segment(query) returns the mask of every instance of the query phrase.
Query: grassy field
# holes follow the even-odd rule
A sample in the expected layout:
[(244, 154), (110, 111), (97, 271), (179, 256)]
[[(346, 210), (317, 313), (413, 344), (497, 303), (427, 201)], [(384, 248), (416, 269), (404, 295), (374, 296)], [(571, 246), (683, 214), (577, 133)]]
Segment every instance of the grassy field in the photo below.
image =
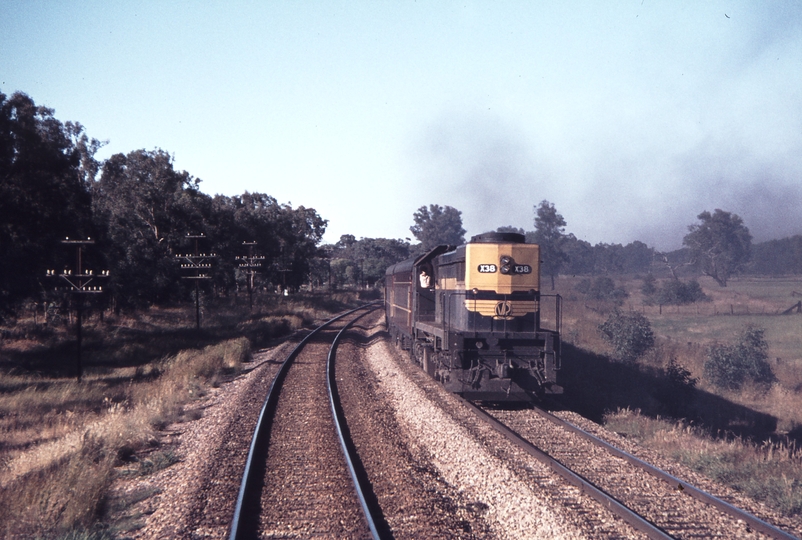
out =
[(66, 324), (44, 325), (42, 318), (22, 317), (14, 326), (0, 328), (0, 531), (0, 538), (62, 538), (94, 540), (116, 537), (115, 524), (108, 522), (106, 492), (116, 474), (149, 474), (178, 460), (169, 450), (160, 448), (158, 431), (168, 424), (187, 418), (186, 405), (239, 371), (253, 350), (358, 302), (355, 293), (331, 296), (299, 295), (287, 298), (274, 296), (262, 297), (250, 315), (246, 304), (227, 299), (210, 302), (205, 308), (202, 330), (196, 331), (193, 306), (153, 309), (123, 316), (104, 315), (102, 322), (97, 312), (84, 321), (84, 376), (79, 383), (75, 376), (74, 329)]
[[(564, 368), (566, 396), (571, 406), (588, 416), (714, 478), (743, 491), (789, 515), (802, 517), (802, 313), (780, 314), (801, 300), (802, 278), (743, 278), (731, 280), (724, 289), (709, 278), (698, 279), (710, 301), (680, 307), (647, 305), (640, 290), (643, 281), (632, 277), (615, 278), (616, 286), (625, 288), (630, 293), (618, 310), (639, 312), (648, 318), (656, 338), (656, 346), (633, 366), (612, 361), (610, 348), (601, 338), (598, 327), (616, 307), (609, 303), (587, 299), (575, 289), (579, 278), (560, 278), (557, 292), (563, 295)], [(747, 323), (765, 329), (770, 365), (777, 380), (770, 388), (747, 385), (739, 391), (718, 389), (705, 378), (704, 365), (708, 347), (717, 343), (732, 343)], [(685, 369), (696, 384), (691, 386), (673, 383), (668, 375), (669, 363)]]
[(777, 361), (799, 365), (802, 361), (802, 315), (796, 312), (786, 315), (779, 315), (802, 299), (802, 278), (792, 279), (774, 279), (744, 278), (731, 280), (726, 288), (718, 287), (713, 280), (708, 278), (699, 280), (706, 294), (713, 300), (689, 306), (663, 306), (661, 315), (659, 307), (641, 305), (640, 310), (649, 317), (655, 333), (665, 338), (682, 342), (705, 343), (730, 340), (743, 325), (751, 323), (766, 329), (766, 337), (770, 346), (769, 357)]

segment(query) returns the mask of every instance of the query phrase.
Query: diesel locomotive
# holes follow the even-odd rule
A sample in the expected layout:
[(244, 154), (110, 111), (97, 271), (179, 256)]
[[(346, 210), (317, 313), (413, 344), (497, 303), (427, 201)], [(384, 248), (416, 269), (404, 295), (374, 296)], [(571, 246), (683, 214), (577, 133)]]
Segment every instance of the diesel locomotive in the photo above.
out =
[(560, 351), (561, 300), (560, 295), (543, 295), (540, 289), (540, 247), (535, 244), (527, 244), (523, 235), (515, 233), (486, 233), (473, 237), (466, 245), (454, 246), (441, 245), (418, 257), (397, 263), (387, 269), (385, 283), (385, 305), (387, 325), (391, 338), (398, 347), (409, 351), (413, 361), (448, 390), (471, 400), (492, 401), (530, 401), (540, 399), (546, 394), (563, 393), (557, 377), (561, 366)]

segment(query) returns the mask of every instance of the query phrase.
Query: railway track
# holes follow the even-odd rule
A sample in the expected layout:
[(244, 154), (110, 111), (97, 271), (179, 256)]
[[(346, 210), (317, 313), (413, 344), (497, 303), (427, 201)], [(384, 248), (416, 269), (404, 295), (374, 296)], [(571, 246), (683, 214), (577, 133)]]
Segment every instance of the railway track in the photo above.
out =
[(382, 519), (358, 460), (355, 456), (342, 415), (331, 368), (338, 339), (349, 326), (378, 307), (370, 304), (336, 317), (310, 333), (288, 356), (272, 383), (255, 428), (231, 526), (230, 539), (296, 536), (342, 538), (379, 538)]
[(521, 411), (486, 410), (466, 402), (477, 415), (519, 447), (539, 460), (646, 536), (655, 539), (680, 538), (772, 538), (780, 540), (794, 540), (795, 536), (647, 463), (576, 426), (540, 408)]
[[(492, 415), (590, 481), (651, 524), (655, 531), (633, 527), (608, 509), (610, 504), (589, 498), (589, 489), (564, 480), (474, 414), (472, 410), (408, 361), (407, 353), (393, 349), (386, 341), (381, 312), (354, 321), (358, 312), (317, 331), (283, 362), (289, 370), (282, 380), (272, 378), (292, 344), (251, 373), (264, 383), (244, 378), (263, 397), (269, 385), (286, 394), (271, 409), (244, 396), (226, 404), (243, 415), (219, 428), (218, 450), (207, 451), (193, 462), (204, 466), (195, 475), (200, 488), (183, 500), (165, 494), (163, 504), (187, 514), (150, 530), (140, 538), (255, 537), (396, 538), (665, 538), (767, 538), (747, 522), (727, 516), (688, 497), (689, 488), (663, 482), (543, 418), (533, 411), (491, 411)], [(362, 497), (382, 509), (372, 528), (366, 519), (332, 419), (332, 408), (346, 412), (347, 426), (342, 436), (359, 455), (353, 470), (368, 481)], [(259, 442), (246, 443), (257, 420), (274, 429)], [(341, 337), (334, 370), (325, 371), (326, 358), (336, 334)], [(801, 529), (746, 505), (752, 511), (798, 535)], [(249, 458), (250, 487), (242, 487), (245, 454), (262, 455), (261, 459)], [(327, 377), (343, 401), (334, 405), (324, 389)], [(238, 524), (229, 529), (231, 515), (238, 514)], [(592, 431), (580, 418), (571, 418), (577, 424)], [(237, 469), (230, 480), (221, 471)]]
[[(444, 412), (464, 434), (452, 440), (474, 439), (478, 444), (473, 451), (483, 447), (542, 499), (543, 507), (551, 508), (558, 520), (574, 525), (576, 532), (564, 534), (594, 538), (796, 538), (800, 531), (797, 524), (721, 488), (716, 488), (717, 498), (705, 494), (688, 482), (660, 472), (641, 460), (611, 449), (602, 441), (594, 441), (562, 422), (556, 423), (532, 410), (494, 410), (476, 414), (474, 405), (446, 393), (423, 375), (409, 370), (408, 375), (424, 390), (431, 405)], [(434, 456), (450, 453), (457, 445), (435, 441)], [(495, 510), (504, 508), (505, 500), (484, 499)], [(441, 420), (438, 424), (447, 438), (453, 429)], [(529, 523), (512, 534), (532, 535)], [(541, 449), (535, 460), (530, 451), (532, 443)], [(736, 508), (739, 503), (764, 519)], [(481, 417), (492, 416), (497, 426), (492, 426)], [(472, 478), (462, 489), (477, 485), (477, 480)], [(463, 481), (459, 473), (451, 477), (454, 482)], [(501, 420), (510, 428), (497, 428)]]

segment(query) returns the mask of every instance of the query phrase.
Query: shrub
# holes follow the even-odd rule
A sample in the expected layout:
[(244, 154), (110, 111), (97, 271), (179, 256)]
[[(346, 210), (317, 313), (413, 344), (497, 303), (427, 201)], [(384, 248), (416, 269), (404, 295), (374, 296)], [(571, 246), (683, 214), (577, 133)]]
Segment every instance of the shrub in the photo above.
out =
[(654, 346), (655, 340), (649, 321), (640, 313), (625, 314), (616, 310), (607, 320), (598, 327), (604, 341), (611, 345), (617, 358), (626, 362), (633, 362), (642, 356)]
[(657, 292), (656, 279), (653, 274), (650, 273), (642, 279), (643, 282), (641, 287), (641, 291), (644, 296), (649, 297), (653, 295)]
[(709, 301), (710, 299), (702, 290), (700, 285), (697, 280), (692, 280), (686, 283), (678, 280), (670, 280), (662, 283), (660, 287), (654, 294), (654, 302), (663, 305), (682, 305), (689, 304), (701, 301)]
[(664, 371), (664, 378), (657, 387), (656, 395), (663, 405), (667, 414), (673, 417), (680, 417), (687, 416), (691, 413), (698, 379), (691, 376), (691, 372), (678, 362), (675, 358), (671, 357), (667, 366)]
[(613, 280), (606, 276), (599, 276), (592, 280), (588, 279), (584, 279), (577, 284), (576, 289), (591, 299), (598, 300), (611, 301), (618, 305), (622, 304), (624, 299), (629, 295), (624, 288), (616, 288)]
[(736, 344), (714, 344), (708, 348), (704, 368), (705, 377), (716, 387), (732, 390), (740, 390), (746, 382), (750, 382), (767, 389), (776, 379), (767, 360), (768, 344), (764, 337), (765, 330), (748, 324), (740, 333)]

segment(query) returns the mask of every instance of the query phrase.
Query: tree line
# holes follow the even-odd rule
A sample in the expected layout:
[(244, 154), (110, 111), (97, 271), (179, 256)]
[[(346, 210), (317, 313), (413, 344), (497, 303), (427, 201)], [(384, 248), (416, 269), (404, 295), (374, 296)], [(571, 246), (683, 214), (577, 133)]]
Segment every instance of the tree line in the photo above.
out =
[[(725, 287), (732, 276), (747, 269), (752, 255), (752, 236), (740, 216), (717, 208), (714, 212), (704, 211), (697, 216), (698, 222), (688, 226), (688, 232), (683, 239), (684, 249), (669, 253), (660, 253), (638, 240), (626, 245), (600, 243), (594, 246), (569, 234), (564, 233), (566, 222), (549, 201), (543, 200), (535, 209), (535, 231), (527, 233), (527, 240), (541, 245), (542, 272), (550, 277), (553, 289), (555, 276), (566, 273), (576, 275), (604, 275), (628, 273), (644, 273), (648, 276), (654, 264), (664, 264), (675, 282), (680, 282), (676, 269), (686, 266), (714, 279), (721, 287)], [(696, 287), (691, 284), (687, 287), (672, 286), (662, 292), (667, 295), (694, 296)]]
[(162, 149), (134, 151), (116, 154), (101, 162), (94, 157), (104, 143), (88, 137), (81, 124), (56, 120), (52, 109), (36, 105), (28, 95), (18, 92), (8, 97), (0, 92), (0, 315), (12, 315), (28, 299), (44, 298), (58, 283), (45, 278), (45, 269), (73, 268), (74, 253), (61, 243), (65, 238), (94, 240), (95, 244), (86, 250), (84, 267), (110, 271), (103, 287), (111, 294), (105, 295), (117, 308), (136, 307), (178, 300), (189, 293), (175, 256), (194, 249), (186, 235), (203, 233), (201, 251), (218, 255), (209, 271), (210, 285), (219, 294), (227, 294), (245, 283), (239, 268), (235, 257), (248, 254), (243, 242), (257, 242), (257, 251), (266, 258), (261, 272), (263, 283), (295, 288), (305, 282), (313, 267), (327, 222), (312, 208), (286, 206), (267, 194), (246, 192), (240, 196), (206, 195), (199, 190), (200, 181), (185, 171), (175, 170), (172, 157)]
[[(12, 314), (26, 299), (42, 297), (53, 286), (44, 277), (44, 268), (58, 269), (70, 264), (72, 255), (60, 242), (65, 238), (93, 238), (96, 244), (87, 253), (87, 266), (111, 271), (105, 286), (115, 307), (137, 307), (183, 299), (189, 290), (175, 256), (193, 249), (186, 235), (204, 233), (202, 251), (218, 254), (209, 272), (213, 289), (219, 294), (227, 294), (244, 285), (245, 276), (239, 272), (236, 257), (247, 254), (244, 242), (257, 242), (256, 252), (266, 258), (259, 274), (262, 286), (296, 289), (306, 282), (327, 287), (380, 285), (387, 266), (442, 244), (459, 245), (466, 241), (460, 210), (431, 203), (416, 210), (410, 231), (418, 243), (394, 239), (341, 237), (338, 243), (320, 246), (327, 223), (314, 209), (283, 204), (267, 194), (246, 192), (239, 196), (208, 195), (199, 191), (200, 180), (174, 168), (172, 157), (162, 149), (140, 150), (116, 154), (101, 163), (95, 156), (104, 143), (88, 136), (82, 124), (56, 120), (52, 109), (36, 105), (28, 95), (18, 92), (8, 97), (0, 92), (0, 314)], [(686, 267), (713, 278), (723, 287), (735, 273), (790, 274), (802, 272), (802, 235), (752, 246), (751, 235), (739, 216), (722, 210), (701, 212), (683, 240), (684, 249), (663, 254), (637, 240), (626, 245), (588, 242), (565, 232), (567, 222), (551, 202), (544, 200), (534, 207), (533, 231), (507, 226), (496, 229), (522, 233), (528, 242), (541, 245), (542, 270), (553, 286), (558, 275), (605, 276), (625, 273), (648, 274), (655, 264), (664, 265), (679, 282), (677, 270)], [(687, 293), (676, 286), (665, 294)]]

